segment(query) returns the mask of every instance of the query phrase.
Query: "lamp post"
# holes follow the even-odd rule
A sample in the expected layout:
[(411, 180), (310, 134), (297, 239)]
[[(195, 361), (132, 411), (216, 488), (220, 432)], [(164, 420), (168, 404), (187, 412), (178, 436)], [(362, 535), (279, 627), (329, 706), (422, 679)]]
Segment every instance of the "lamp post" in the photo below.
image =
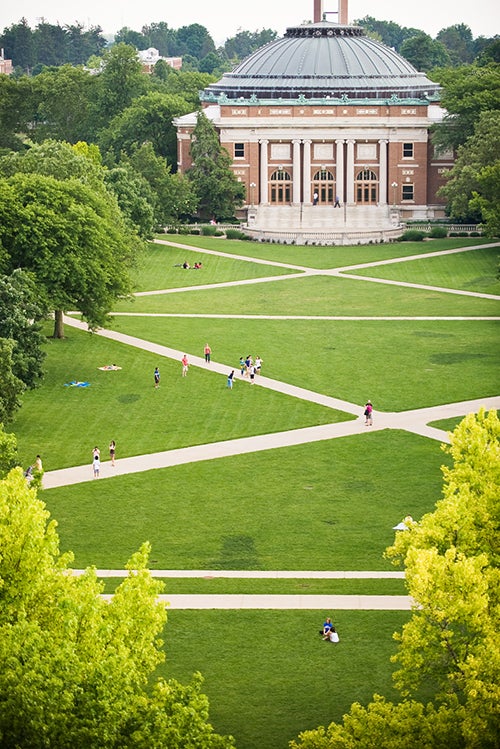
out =
[(256, 187), (256, 183), (252, 182), (250, 184), (250, 194), (251, 206), (254, 207), (254, 190)]
[(398, 187), (398, 183), (394, 181), (394, 182), (391, 183), (391, 187), (393, 188), (393, 208), (395, 208), (396, 204), (396, 191)]

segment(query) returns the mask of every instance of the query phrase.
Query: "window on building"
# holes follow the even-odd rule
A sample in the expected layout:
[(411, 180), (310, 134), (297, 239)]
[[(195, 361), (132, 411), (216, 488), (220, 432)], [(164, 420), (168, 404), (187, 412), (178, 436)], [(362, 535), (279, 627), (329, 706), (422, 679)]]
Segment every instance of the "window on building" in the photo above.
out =
[(414, 185), (412, 184), (404, 184), (402, 187), (402, 200), (405, 201), (413, 201), (414, 199)]
[(285, 204), (291, 202), (291, 177), (289, 173), (284, 170), (277, 170), (272, 173), (270, 181), (271, 203), (278, 203)]
[(414, 156), (414, 150), (413, 143), (403, 143), (403, 158), (413, 158)]
[(243, 143), (235, 143), (234, 146), (234, 157), (237, 158), (244, 158), (245, 154), (245, 144)]

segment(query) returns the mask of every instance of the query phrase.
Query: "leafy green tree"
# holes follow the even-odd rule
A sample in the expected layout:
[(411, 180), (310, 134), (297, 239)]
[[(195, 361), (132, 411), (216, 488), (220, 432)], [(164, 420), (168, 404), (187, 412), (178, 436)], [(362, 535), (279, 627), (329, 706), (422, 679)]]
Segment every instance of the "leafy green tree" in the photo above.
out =
[(79, 309), (91, 328), (103, 325), (115, 299), (128, 293), (131, 285), (129, 269), (138, 249), (138, 242), (127, 227), (116, 202), (108, 190), (96, 191), (75, 179), (59, 180), (52, 177), (35, 174), (17, 174), (12, 177), (0, 180), (0, 242), (7, 254), (6, 271), (10, 272), (15, 268), (23, 268), (33, 273), (36, 283), (55, 311), (54, 337), (63, 337), (63, 310)]
[(149, 47), (149, 39), (143, 34), (127, 27), (123, 27), (115, 34), (114, 41), (115, 44), (125, 44), (133, 47), (137, 50), (143, 50)]
[(140, 749), (148, 747), (168, 747), (172, 749), (231, 749), (233, 740), (215, 734), (208, 720), (208, 701), (200, 691), (200, 678), (196, 676), (187, 688), (174, 681), (158, 679), (151, 684), (155, 668), (164, 660), (161, 637), (166, 620), (166, 608), (155, 599), (164, 585), (151, 577), (147, 569), (149, 545), (145, 543), (126, 565), (129, 573), (109, 603), (101, 598), (102, 586), (92, 568), (79, 577), (69, 574), (72, 554), (61, 555), (55, 523), (34, 490), (28, 487), (20, 469), (14, 469), (0, 484), (0, 583), (0, 742), (2, 746), (62, 749), (87, 746), (103, 749)]
[(14, 24), (4, 30), (0, 38), (1, 47), (4, 49), (6, 57), (12, 59), (14, 67), (18, 67), (27, 73), (30, 72), (36, 63), (35, 43), (33, 33), (28, 23), (27, 19), (23, 17), (18, 24)]
[(196, 23), (177, 29), (174, 55), (184, 55), (188, 54), (200, 60), (210, 53), (215, 51), (215, 45), (211, 36), (205, 26)]
[(243, 185), (238, 182), (231, 169), (231, 159), (228, 153), (220, 144), (217, 131), (204, 113), (200, 112), (197, 119), (197, 123), (193, 131), (191, 146), (191, 153), (193, 164), (186, 174), (192, 183), (198, 198), (200, 215), (205, 218), (212, 217), (219, 219), (233, 216), (236, 209), (243, 201), (245, 194)]
[(40, 296), (33, 279), (30, 275), (20, 269), (16, 269), (10, 276), (0, 276), (0, 338), (12, 340), (14, 344), (12, 352), (12, 371), (15, 376), (22, 381), (27, 388), (34, 388), (40, 381), (43, 374), (43, 363), (45, 356), (42, 346), (45, 340), (41, 332), (40, 322), (46, 317), (47, 309), (41, 301)]
[(14, 365), (13, 358), (14, 341), (10, 339), (0, 338), (0, 423), (7, 423), (11, 421), (15, 413), (21, 405), (21, 397), (25, 389), (24, 383), (14, 374), (13, 369)]
[(147, 78), (142, 72), (142, 67), (135, 48), (129, 44), (117, 43), (103, 53), (104, 68), (98, 77), (99, 91), (97, 105), (97, 113), (101, 126), (106, 125), (111, 118), (119, 114), (131, 104), (134, 98), (145, 93), (148, 85)]
[(375, 34), (377, 38), (385, 44), (393, 48), (399, 52), (404, 41), (423, 32), (419, 29), (403, 27), (392, 21), (388, 21), (378, 20), (368, 15), (363, 18), (356, 20), (355, 24), (362, 26), (368, 32)]
[(406, 39), (401, 45), (400, 52), (417, 70), (426, 72), (434, 68), (445, 66), (450, 64), (450, 57), (446, 48), (441, 42), (434, 40), (428, 35), (422, 32), (414, 36)]
[(148, 41), (147, 47), (152, 47), (158, 50), (161, 56), (169, 57), (173, 55), (172, 49), (175, 42), (176, 34), (175, 30), (169, 28), (166, 22), (161, 21), (149, 24), (142, 27), (142, 34)]
[(216, 78), (209, 74), (196, 71), (187, 71), (183, 69), (182, 71), (178, 71), (172, 70), (172, 72), (167, 78), (165, 82), (165, 92), (181, 96), (188, 104), (190, 108), (189, 111), (200, 109), (199, 92), (205, 88), (211, 83), (215, 82)]
[(486, 111), (481, 114), (473, 135), (459, 148), (456, 161), (449, 173), (447, 182), (440, 192), (447, 199), (450, 216), (455, 219), (483, 221), (488, 235), (499, 236), (500, 232), (500, 123), (498, 112)]
[(32, 91), (32, 80), (26, 76), (16, 78), (0, 74), (0, 149), (21, 149), (23, 142), (23, 135), (28, 129), (28, 123), (32, 122), (34, 109)]
[(102, 28), (98, 26), (92, 26), (87, 29), (80, 22), (75, 24), (66, 26), (68, 50), (68, 62), (74, 65), (83, 65), (94, 55), (100, 56), (107, 44), (106, 40), (102, 35)]
[(0, 422), (0, 479), (4, 479), (11, 469), (18, 466), (17, 439), (15, 434), (5, 432), (3, 425)]
[(141, 144), (147, 141), (152, 144), (156, 154), (168, 160), (170, 164), (177, 164), (177, 137), (175, 128), (172, 122), (174, 117), (188, 113), (190, 109), (189, 105), (181, 96), (156, 92), (151, 92), (133, 100), (127, 108), (111, 120), (108, 128), (100, 133), (99, 144), (103, 154), (110, 150), (117, 161), (121, 152), (129, 154)]
[(463, 66), (456, 68), (446, 68), (433, 71), (432, 76), (443, 88), (441, 99), (441, 104), (447, 113), (442, 124), (437, 127), (435, 133), (435, 141), (440, 145), (446, 148), (456, 148), (467, 140), (473, 134), (475, 125), (483, 111), (498, 111), (500, 107), (500, 64), (492, 62), (482, 66), (477, 64)]
[(113, 168), (106, 172), (105, 182), (116, 196), (120, 208), (123, 214), (130, 222), (135, 232), (141, 237), (145, 239), (151, 238), (154, 224), (154, 196), (149, 185), (143, 177), (132, 169), (130, 164), (124, 162), (119, 166)]
[(42, 20), (35, 29), (33, 36), (35, 47), (37, 64), (40, 66), (54, 66), (62, 65), (68, 62), (68, 35), (65, 29), (58, 24), (50, 24)]
[(165, 160), (156, 155), (151, 143), (145, 143), (133, 153), (129, 160), (136, 173), (140, 174), (150, 187), (153, 194), (154, 219), (157, 226), (162, 226), (173, 223), (177, 223), (184, 217), (191, 216), (196, 212), (198, 203), (192, 184), (185, 176), (178, 173), (173, 175)]
[(233, 37), (229, 38), (224, 42), (223, 49), (227, 58), (235, 62), (239, 62), (261, 47), (273, 41), (277, 38), (277, 32), (270, 29), (263, 29), (259, 31), (252, 32), (244, 30), (240, 31)]
[(88, 71), (67, 64), (59, 67), (47, 68), (33, 79), (33, 95), (35, 110), (33, 120), (36, 126), (30, 130), (30, 136), (38, 142), (52, 138), (74, 143), (80, 140), (89, 140), (91, 127), (90, 118), (93, 111), (93, 99), (95, 98), (96, 80)]
[(437, 34), (436, 40), (444, 44), (450, 56), (451, 61), (455, 65), (470, 63), (474, 60), (473, 36), (470, 27), (462, 23), (453, 25), (443, 29)]

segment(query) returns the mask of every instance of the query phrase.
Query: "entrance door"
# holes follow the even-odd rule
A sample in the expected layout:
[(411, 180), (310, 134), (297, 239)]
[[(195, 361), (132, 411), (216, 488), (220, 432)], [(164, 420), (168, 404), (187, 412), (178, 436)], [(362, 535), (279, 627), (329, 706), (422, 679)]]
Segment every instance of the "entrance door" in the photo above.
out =
[(376, 204), (378, 201), (378, 177), (374, 171), (366, 169), (359, 172), (356, 177), (355, 188), (356, 186), (356, 203), (367, 204)]

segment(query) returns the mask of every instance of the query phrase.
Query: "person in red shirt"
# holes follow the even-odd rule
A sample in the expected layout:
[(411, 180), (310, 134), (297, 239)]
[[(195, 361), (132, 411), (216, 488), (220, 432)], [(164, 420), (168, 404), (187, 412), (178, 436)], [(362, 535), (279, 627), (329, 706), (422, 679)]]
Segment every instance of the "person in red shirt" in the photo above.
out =
[(187, 355), (185, 353), (184, 355), (181, 361), (182, 361), (182, 376), (184, 377), (187, 375), (188, 369), (189, 364)]
[(205, 361), (206, 363), (210, 363), (211, 359), (211, 349), (208, 343), (205, 344), (204, 351)]

